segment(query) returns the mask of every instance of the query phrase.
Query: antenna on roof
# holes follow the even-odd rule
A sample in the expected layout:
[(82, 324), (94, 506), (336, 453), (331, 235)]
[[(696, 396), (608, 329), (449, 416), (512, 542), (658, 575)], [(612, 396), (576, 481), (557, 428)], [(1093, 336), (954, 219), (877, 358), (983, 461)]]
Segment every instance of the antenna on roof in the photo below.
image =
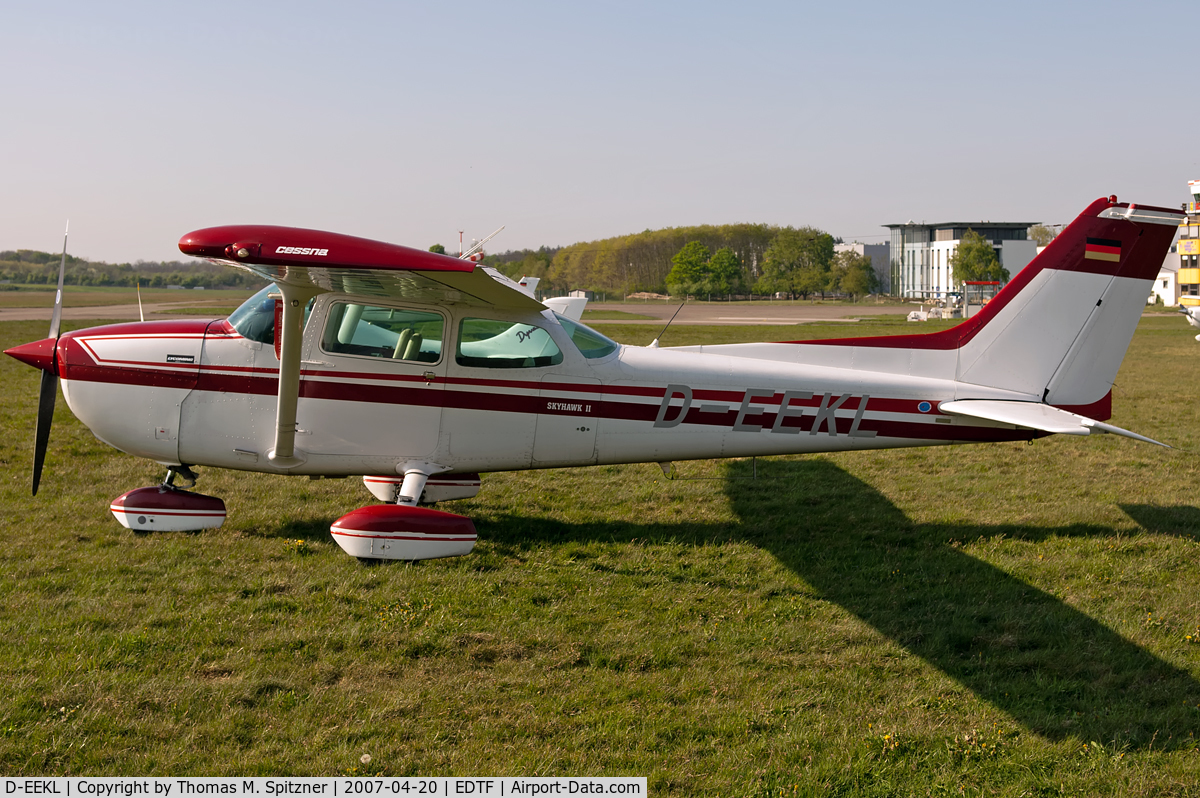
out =
[(659, 336), (654, 339), (649, 346), (649, 348), (659, 348), (659, 341), (674, 320), (674, 319), (682, 309), (686, 303), (686, 299), (675, 312), (659, 334)]

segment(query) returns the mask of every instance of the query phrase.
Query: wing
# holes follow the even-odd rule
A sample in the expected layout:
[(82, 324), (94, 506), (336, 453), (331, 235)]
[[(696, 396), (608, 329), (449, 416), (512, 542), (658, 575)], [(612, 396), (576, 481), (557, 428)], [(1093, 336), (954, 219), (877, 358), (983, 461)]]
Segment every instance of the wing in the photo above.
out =
[(380, 298), (402, 299), (431, 304), (460, 304), (541, 311), (544, 307), (503, 274), (464, 260), (388, 243), (316, 230), (264, 225), (235, 225), (200, 229), (182, 236), (178, 246), (183, 253), (248, 271), (276, 284)]

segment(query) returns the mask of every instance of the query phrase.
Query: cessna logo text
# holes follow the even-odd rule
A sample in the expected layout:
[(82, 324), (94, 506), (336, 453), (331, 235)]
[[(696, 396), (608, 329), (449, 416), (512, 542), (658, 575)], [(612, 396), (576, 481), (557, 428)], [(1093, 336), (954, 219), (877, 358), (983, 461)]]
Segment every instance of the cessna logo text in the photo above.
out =
[(328, 248), (295, 247), (293, 246), (280, 246), (275, 251), (276, 254), (306, 255), (323, 256), (328, 256)]

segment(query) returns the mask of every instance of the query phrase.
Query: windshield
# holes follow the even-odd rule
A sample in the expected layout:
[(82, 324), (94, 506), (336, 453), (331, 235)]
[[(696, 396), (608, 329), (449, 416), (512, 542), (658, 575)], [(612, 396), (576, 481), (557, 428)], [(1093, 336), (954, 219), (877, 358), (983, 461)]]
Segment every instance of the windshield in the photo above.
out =
[[(271, 295), (280, 296), (280, 292), (276, 284), (270, 284), (256, 293), (235, 310), (227, 319), (237, 332), (246, 339), (265, 344), (273, 344), (275, 335), (275, 300)], [(315, 300), (309, 300), (305, 308), (304, 324), (306, 324)]]
[(267, 295), (278, 292), (278, 287), (272, 284), (260, 290), (235, 310), (228, 318), (229, 323), (246, 339), (266, 344), (274, 344), (274, 335), (275, 301)]

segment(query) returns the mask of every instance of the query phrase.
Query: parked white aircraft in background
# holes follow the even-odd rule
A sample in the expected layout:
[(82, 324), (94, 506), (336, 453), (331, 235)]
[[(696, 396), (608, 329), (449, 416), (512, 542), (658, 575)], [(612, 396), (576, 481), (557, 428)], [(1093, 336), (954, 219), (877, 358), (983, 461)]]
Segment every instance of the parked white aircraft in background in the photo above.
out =
[(8, 354), (43, 370), (34, 476), (36, 494), (58, 377), (70, 408), (102, 441), (168, 467), (164, 485), (133, 490), (113, 501), (111, 509), (122, 524), (137, 530), (186, 530), (218, 526), (226, 516), (222, 500), (180, 489), (177, 477), (194, 484), (196, 465), (293, 475), (360, 476), (384, 503), (360, 508), (333, 522), (332, 535), (347, 552), (360, 558), (419, 559), (468, 553), (477, 536), (469, 518), (417, 505), (476, 495), (484, 471), (1021, 440), (1052, 434), (1110, 433), (1150, 441), (1110, 424), (1111, 388), (1156, 275), (1182, 216), (1178, 210), (1130, 205), (1111, 197), (1095, 201), (977, 315), (947, 331), (889, 337), (665, 348), (624, 346), (555, 311), (494, 270), (448, 256), (320, 231), (264, 226), (227, 226), (194, 231), (180, 240), (181, 251), (252, 272), (273, 282), (226, 319), (118, 324), (58, 334), (60, 293), (49, 338), (8, 350)]
[[(1181, 305), (1179, 309), (1181, 313), (1183, 313), (1188, 323), (1194, 327), (1200, 329), (1200, 320), (1197, 316), (1200, 311), (1200, 307), (1191, 307)], [(1196, 339), (1200, 342), (1200, 335), (1196, 335)]]

